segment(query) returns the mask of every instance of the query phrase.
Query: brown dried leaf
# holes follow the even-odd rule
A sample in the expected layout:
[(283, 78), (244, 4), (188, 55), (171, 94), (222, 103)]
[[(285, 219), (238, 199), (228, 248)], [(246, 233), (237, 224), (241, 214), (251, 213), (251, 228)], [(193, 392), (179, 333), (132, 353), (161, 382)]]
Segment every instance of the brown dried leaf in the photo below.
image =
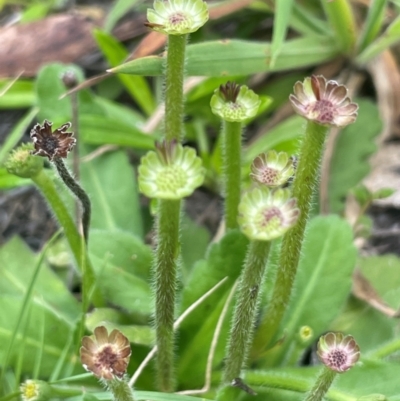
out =
[(400, 317), (400, 313), (389, 306), (384, 302), (375, 289), (362, 273), (360, 269), (356, 269), (353, 275), (353, 283), (352, 292), (355, 297), (367, 303), (372, 307), (382, 313), (390, 317), (395, 318)]

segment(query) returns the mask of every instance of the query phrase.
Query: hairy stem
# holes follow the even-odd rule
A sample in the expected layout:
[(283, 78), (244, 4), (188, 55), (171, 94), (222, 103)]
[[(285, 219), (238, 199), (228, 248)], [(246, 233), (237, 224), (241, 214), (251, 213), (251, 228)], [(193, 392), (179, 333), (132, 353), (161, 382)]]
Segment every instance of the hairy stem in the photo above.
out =
[(106, 383), (108, 387), (108, 388), (113, 395), (114, 401), (134, 401), (133, 391), (126, 381), (123, 379), (114, 378), (116, 379), (111, 380)]
[(324, 366), (320, 374), (317, 379), (317, 380), (312, 389), (307, 395), (303, 401), (321, 401), (331, 385), (336, 376), (336, 372), (335, 372)]
[(252, 356), (255, 357), (267, 347), (276, 335), (290, 299), (296, 274), (306, 226), (313, 194), (318, 180), (325, 138), (328, 128), (312, 122), (308, 122), (300, 153), (299, 161), (293, 185), (293, 197), (297, 198), (297, 205), (300, 210), (300, 215), (297, 224), (284, 235), (281, 249), (279, 266), (270, 302), (254, 341)]
[(173, 330), (174, 321), (177, 263), (179, 252), (179, 234), (180, 212), (181, 200), (158, 200), (157, 225), (157, 232), (156, 234), (157, 246), (155, 257), (155, 295), (156, 301), (155, 312), (156, 343), (158, 348), (156, 365), (159, 390), (166, 392), (172, 392), (174, 385), (173, 367), (174, 365), (174, 328)]

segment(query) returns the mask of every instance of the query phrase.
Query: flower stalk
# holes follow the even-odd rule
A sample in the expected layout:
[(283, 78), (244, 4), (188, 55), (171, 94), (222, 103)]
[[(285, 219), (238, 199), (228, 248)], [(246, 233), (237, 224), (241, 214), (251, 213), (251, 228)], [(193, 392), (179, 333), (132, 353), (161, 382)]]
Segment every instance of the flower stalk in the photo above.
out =
[(269, 345), (276, 335), (290, 299), (299, 261), (304, 235), (314, 191), (318, 182), (325, 140), (328, 131), (330, 126), (342, 127), (352, 123), (356, 120), (358, 106), (349, 99), (346, 87), (338, 84), (334, 81), (327, 81), (321, 76), (313, 76), (302, 82), (296, 82), (294, 89), (295, 95), (291, 95), (290, 99), (296, 112), (303, 116), (308, 120), (305, 133), (301, 147), (298, 164), (292, 187), (293, 196), (297, 199), (300, 217), (295, 227), (284, 235), (282, 243), (279, 266), (270, 302), (255, 339), (252, 352), (254, 357)]

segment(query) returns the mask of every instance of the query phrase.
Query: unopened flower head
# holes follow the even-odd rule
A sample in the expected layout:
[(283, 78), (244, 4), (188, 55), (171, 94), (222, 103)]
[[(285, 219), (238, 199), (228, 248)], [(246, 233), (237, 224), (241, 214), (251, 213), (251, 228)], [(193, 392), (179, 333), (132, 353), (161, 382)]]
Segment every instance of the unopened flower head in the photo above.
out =
[(207, 4), (201, 0), (154, 0), (153, 9), (147, 9), (147, 17), (148, 21), (145, 25), (157, 31), (170, 35), (182, 35), (194, 32), (196, 31), (206, 23), (209, 17)]
[(335, 333), (331, 332), (326, 334), (319, 339), (317, 354), (320, 360), (330, 369), (339, 373), (349, 370), (359, 360), (360, 354), (359, 346), (351, 335), (344, 336), (342, 333)]
[(241, 86), (232, 82), (228, 82), (224, 85), (222, 85), (217, 89), (216, 89), (210, 103), (212, 111), (215, 115), (217, 115), (224, 120), (230, 122), (242, 122), (256, 115), (260, 104), (260, 100), (258, 96), (246, 86)]
[(254, 160), (251, 166), (251, 173), (250, 175), (252, 179), (261, 184), (271, 187), (281, 186), (287, 183), (293, 176), (295, 169), (293, 164), (293, 160), (286, 152), (278, 152), (272, 150), (258, 155)]
[(52, 393), (50, 385), (43, 381), (37, 380), (27, 380), (20, 385), (21, 396), (24, 401), (46, 401), (51, 399)]
[(36, 124), (31, 131), (30, 135), (33, 141), (35, 150), (32, 154), (40, 156), (47, 157), (52, 161), (55, 158), (66, 158), (76, 142), (76, 138), (73, 137), (73, 133), (66, 131), (72, 126), (69, 122), (64, 124), (60, 127), (53, 131), (51, 122), (45, 120), (42, 126), (40, 124)]
[(357, 116), (358, 104), (352, 103), (348, 95), (348, 90), (344, 85), (340, 85), (336, 82), (332, 80), (328, 81), (322, 76), (314, 76), (308, 77), (303, 82), (297, 81), (294, 87), (294, 94), (290, 95), (290, 100), (296, 112), (309, 120), (322, 125), (327, 125), (343, 127), (355, 122)]
[(33, 150), (33, 146), (30, 142), (25, 144), (23, 144), (13, 151), (11, 153), (5, 163), (5, 166), (8, 172), (17, 176), (24, 178), (32, 178), (38, 174), (39, 174), (43, 167), (43, 159), (32, 155)]
[(309, 342), (312, 338), (314, 334), (314, 333), (311, 327), (309, 326), (301, 326), (298, 333), (298, 340), (299, 338), (300, 342), (305, 343)]
[(93, 373), (96, 377), (107, 380), (111, 380), (115, 378), (122, 378), (126, 372), (131, 353), (130, 341), (118, 330), (113, 330), (109, 335), (105, 326), (99, 326), (94, 331), (94, 336), (87, 336), (83, 337), (80, 352), (81, 361), (85, 369)]
[(271, 190), (266, 187), (261, 188), (256, 188), (244, 195), (239, 205), (239, 214), (238, 221), (241, 229), (247, 237), (253, 240), (261, 240), (268, 241), (281, 236), (296, 223), (300, 212), (296, 205), (296, 200), (291, 198), (290, 189), (281, 189)]
[(175, 141), (165, 141), (156, 145), (156, 151), (150, 151), (141, 159), (141, 163), (139, 167), (139, 187), (141, 192), (150, 198), (165, 199), (181, 199), (192, 194), (196, 188), (202, 184), (204, 179), (204, 170), (201, 159), (197, 156), (194, 149), (182, 146)]

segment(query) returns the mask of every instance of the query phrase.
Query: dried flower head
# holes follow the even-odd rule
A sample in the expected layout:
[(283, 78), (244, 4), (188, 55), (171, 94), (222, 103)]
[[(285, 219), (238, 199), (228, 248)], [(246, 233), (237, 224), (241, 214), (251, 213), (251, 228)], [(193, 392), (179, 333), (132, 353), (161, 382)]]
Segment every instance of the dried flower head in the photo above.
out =
[(359, 346), (351, 335), (344, 336), (342, 333), (338, 333), (330, 332), (319, 338), (317, 354), (322, 363), (332, 370), (341, 373), (350, 369), (359, 360), (360, 354)]
[(202, 184), (204, 179), (204, 169), (202, 166), (202, 161), (196, 154), (195, 150), (187, 147), (183, 147), (175, 141), (165, 141), (156, 145), (156, 151), (150, 151), (141, 159), (141, 163), (139, 167), (139, 187), (141, 192), (150, 198), (165, 199), (181, 199), (192, 194), (196, 188)]
[(290, 197), (290, 190), (284, 189), (271, 190), (265, 187), (261, 188), (256, 188), (244, 195), (239, 205), (239, 212), (238, 221), (241, 229), (247, 237), (253, 240), (261, 240), (268, 241), (281, 236), (296, 223), (299, 216), (299, 210), (296, 206), (296, 199)]
[(296, 112), (307, 119), (322, 125), (329, 125), (343, 127), (356, 121), (358, 106), (356, 103), (352, 103), (348, 95), (348, 90), (344, 85), (340, 85), (336, 82), (332, 80), (328, 81), (322, 76), (314, 76), (308, 77), (303, 82), (297, 81), (294, 87), (294, 94), (290, 95), (290, 100)]
[(39, 157), (33, 156), (32, 153), (34, 148), (32, 143), (25, 143), (18, 147), (17, 149), (13, 150), (5, 162), (5, 166), (8, 172), (17, 176), (24, 178), (32, 178), (39, 174), (43, 168), (43, 160)]
[(71, 69), (64, 72), (61, 77), (62, 81), (67, 89), (70, 89), (78, 85), (78, 79), (77, 75), (75, 71)]
[(191, 33), (196, 31), (206, 23), (209, 17), (207, 4), (201, 0), (154, 0), (153, 9), (147, 9), (147, 15), (148, 21), (145, 25), (157, 31), (170, 35), (181, 35)]
[(27, 380), (20, 385), (21, 396), (24, 401), (46, 401), (51, 399), (52, 394), (52, 390), (49, 384), (43, 381), (37, 380)]
[(109, 336), (107, 330), (104, 326), (100, 326), (94, 329), (94, 336), (87, 336), (83, 337), (80, 352), (81, 361), (85, 369), (91, 372), (97, 377), (107, 380), (111, 380), (115, 378), (122, 378), (126, 371), (129, 361), (131, 353), (131, 349), (129, 341), (119, 330), (113, 330)]
[(269, 187), (275, 187), (284, 185), (291, 179), (294, 174), (295, 169), (293, 163), (293, 159), (287, 153), (283, 152), (277, 153), (274, 149), (266, 153), (262, 153), (255, 158), (251, 166), (251, 173), (250, 175), (253, 180)]
[(73, 133), (66, 131), (71, 127), (71, 123), (66, 123), (52, 132), (52, 123), (46, 120), (45, 120), (42, 127), (40, 124), (36, 124), (31, 131), (30, 135), (33, 141), (35, 150), (32, 155), (47, 157), (51, 160), (55, 158), (66, 158), (76, 142), (76, 138), (73, 137)]
[(222, 85), (217, 89), (216, 89), (210, 103), (212, 111), (215, 115), (217, 115), (224, 120), (230, 122), (242, 122), (256, 115), (261, 102), (258, 96), (246, 86), (240, 86), (232, 82), (228, 82), (224, 85)]

